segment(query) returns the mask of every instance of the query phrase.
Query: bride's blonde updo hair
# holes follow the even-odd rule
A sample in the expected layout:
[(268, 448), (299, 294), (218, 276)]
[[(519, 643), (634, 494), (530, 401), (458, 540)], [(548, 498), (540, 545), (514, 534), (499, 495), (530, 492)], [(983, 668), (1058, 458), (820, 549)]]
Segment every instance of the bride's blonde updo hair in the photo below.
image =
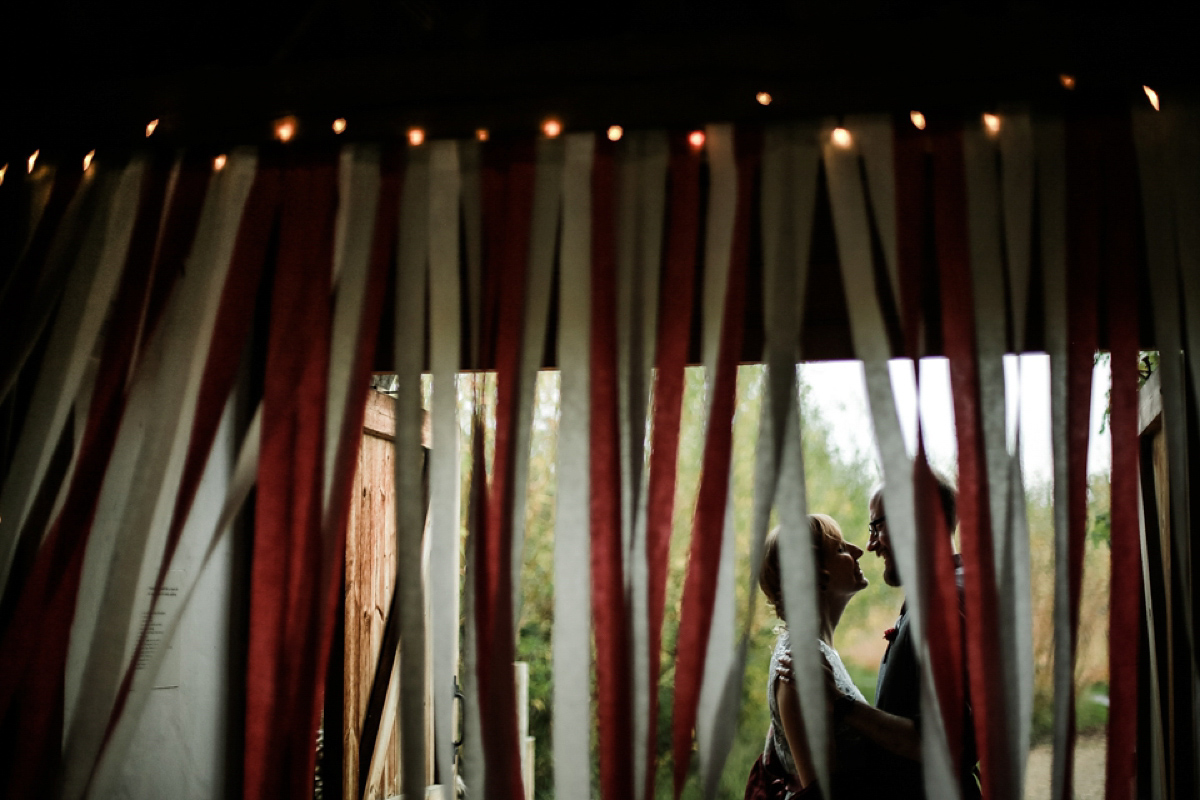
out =
[[(779, 557), (778, 542), (781, 534), (782, 526), (777, 526), (769, 532), (765, 542), (763, 560), (760, 572), (760, 587), (779, 618), (786, 621), (782, 590), (782, 578)], [(830, 516), (823, 514), (809, 514), (808, 518), (810, 533), (810, 540), (813, 548), (815, 567), (818, 577), (824, 566), (824, 543), (827, 539), (839, 544), (845, 540), (839, 526)]]

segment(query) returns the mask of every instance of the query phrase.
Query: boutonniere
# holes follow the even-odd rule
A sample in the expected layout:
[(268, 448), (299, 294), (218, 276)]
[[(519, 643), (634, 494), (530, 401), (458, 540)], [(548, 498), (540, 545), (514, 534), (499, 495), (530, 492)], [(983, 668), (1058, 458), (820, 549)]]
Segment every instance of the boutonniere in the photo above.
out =
[(893, 627), (886, 629), (882, 637), (889, 643), (893, 641), (896, 636), (897, 632), (897, 628)]

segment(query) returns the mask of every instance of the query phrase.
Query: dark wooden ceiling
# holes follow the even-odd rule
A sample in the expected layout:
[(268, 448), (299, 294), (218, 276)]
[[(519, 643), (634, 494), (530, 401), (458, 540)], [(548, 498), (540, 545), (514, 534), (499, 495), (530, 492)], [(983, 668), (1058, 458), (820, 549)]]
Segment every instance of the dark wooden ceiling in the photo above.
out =
[[(1162, 92), (1192, 92), (1200, 69), (1189, 40), (1195, 26), (1170, 4), (1153, 2), (1109, 8), (1092, 4), (901, 2), (823, 3), (781, 0), (730, 2), (667, 0), (610, 3), (377, 0), (187, 4), (45, 0), (7, 9), (0, 90), (4, 108), (0, 147), (16, 155), (32, 148), (72, 151), (138, 142), (149, 119), (160, 119), (160, 140), (219, 146), (265, 140), (278, 116), (297, 115), (301, 137), (331, 137), (329, 122), (339, 116), (350, 120), (347, 136), (388, 139), (419, 123), (434, 136), (468, 135), (481, 125), (496, 130), (531, 130), (548, 114), (560, 115), (567, 129), (623, 124), (627, 127), (680, 126), (720, 120), (763, 121), (859, 111), (971, 113), (1015, 101), (1037, 105), (1061, 103), (1060, 73), (1077, 76), (1075, 97), (1120, 103), (1149, 82)], [(764, 89), (776, 98), (766, 109), (753, 100)]]

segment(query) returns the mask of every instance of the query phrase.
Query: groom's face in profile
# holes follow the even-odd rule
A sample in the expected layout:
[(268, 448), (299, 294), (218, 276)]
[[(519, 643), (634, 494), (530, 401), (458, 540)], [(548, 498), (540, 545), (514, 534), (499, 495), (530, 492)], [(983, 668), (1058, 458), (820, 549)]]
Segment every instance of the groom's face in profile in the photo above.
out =
[(867, 550), (874, 553), (884, 561), (883, 577), (886, 584), (897, 588), (902, 585), (890, 545), (883, 505), (882, 496), (873, 498), (869, 505), (870, 525), (870, 533), (867, 545)]

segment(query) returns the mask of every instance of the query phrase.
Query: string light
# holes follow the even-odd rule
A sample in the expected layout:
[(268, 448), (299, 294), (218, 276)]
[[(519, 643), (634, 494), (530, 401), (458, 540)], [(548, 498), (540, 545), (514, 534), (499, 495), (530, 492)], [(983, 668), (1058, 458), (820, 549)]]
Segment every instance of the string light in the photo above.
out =
[(1143, 85), (1143, 89), (1151, 105), (1156, 111), (1160, 111), (1160, 103), (1158, 94), (1154, 90), (1147, 86)]
[(422, 145), (425, 140), (425, 132), (422, 128), (416, 127), (408, 129), (407, 137), (410, 144), (415, 147)]
[(484, 128), (478, 128), (475, 133), (477, 140), (481, 142), (485, 142), (489, 140), (489, 133), (488, 129)]
[(689, 144), (695, 149), (698, 150), (704, 146), (706, 140), (706, 136), (704, 132), (700, 130), (696, 130), (689, 134), (688, 139)]
[(1001, 125), (1001, 118), (995, 114), (985, 113), (982, 118), (985, 127), (989, 133), (996, 134), (1000, 131)]
[(27, 159), (27, 172), (31, 174), (33, 170), (40, 153), (40, 149), (33, 152)]
[(556, 119), (551, 118), (544, 122), (542, 128), (543, 132), (547, 138), (556, 138), (562, 133), (562, 124)]
[(913, 125), (919, 130), (925, 130), (927, 122), (925, 117), (921, 111), (910, 111), (910, 119)]
[(1076, 84), (1076, 80), (1073, 75), (1065, 74), (1059, 74), (1059, 81), (1063, 88), (1069, 90), (1073, 90)]
[(220, 154), (214, 158), (213, 164), (214, 170), (218, 171), (222, 170), (226, 166), (227, 158), (225, 154)]
[(769, 105), (773, 99), (770, 93), (764, 91), (756, 93), (756, 100), (760, 105), (765, 106)]
[(159, 123), (159, 119), (155, 119), (146, 124), (145, 132), (146, 131), (145, 135), (148, 138), (154, 133)]
[(332, 129), (336, 135), (345, 132), (347, 124), (345, 118), (338, 118), (332, 122)]
[(607, 138), (611, 141), (615, 142), (620, 140), (622, 137), (624, 132), (622, 127), (618, 125), (613, 125), (608, 128), (607, 133)]
[(2, 185), (4, 181), (7, 172), (8, 166), (7, 162), (2, 166), (0, 166), (0, 185)]
[(294, 117), (287, 117), (277, 121), (275, 127), (275, 135), (278, 140), (284, 142), (288, 142), (295, 136), (296, 130), (296, 121)]
[(95, 154), (95, 150), (93, 149), (86, 154), (83, 159), (83, 171), (86, 172), (89, 170), (93, 160)]
[(843, 127), (836, 127), (831, 134), (831, 139), (834, 145), (840, 148), (845, 149), (849, 148), (852, 144), (853, 140), (849, 131)]

